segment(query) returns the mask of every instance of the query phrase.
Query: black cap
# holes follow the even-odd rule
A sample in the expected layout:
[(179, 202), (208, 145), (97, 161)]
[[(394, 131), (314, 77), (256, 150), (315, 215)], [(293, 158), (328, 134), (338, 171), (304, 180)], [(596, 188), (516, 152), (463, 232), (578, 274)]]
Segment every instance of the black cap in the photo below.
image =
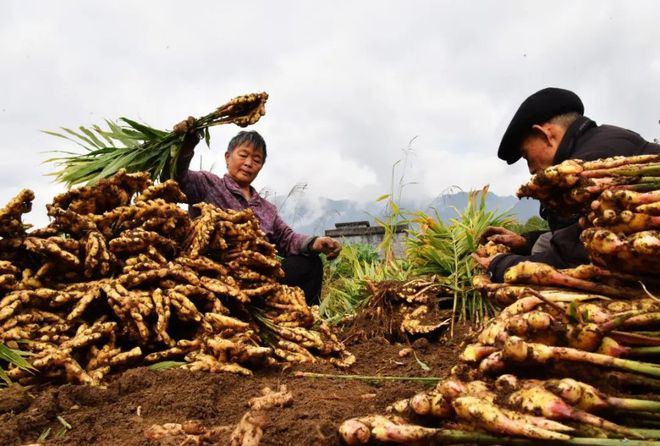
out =
[(520, 147), (523, 139), (534, 124), (541, 124), (556, 116), (571, 112), (584, 113), (583, 103), (577, 95), (571, 91), (563, 89), (550, 87), (541, 90), (528, 97), (519, 107), (504, 134), (498, 150), (498, 157), (509, 164), (513, 164), (521, 158)]

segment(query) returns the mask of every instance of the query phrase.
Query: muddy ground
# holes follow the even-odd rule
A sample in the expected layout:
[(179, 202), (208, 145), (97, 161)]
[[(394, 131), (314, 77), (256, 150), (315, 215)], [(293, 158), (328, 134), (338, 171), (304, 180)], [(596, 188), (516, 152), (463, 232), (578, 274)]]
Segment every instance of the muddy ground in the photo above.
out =
[[(399, 352), (410, 344), (400, 343), (392, 344), (379, 336), (349, 345), (349, 350), (357, 356), (357, 362), (348, 371), (323, 363), (299, 365), (283, 369), (257, 370), (253, 377), (175, 370), (155, 371), (145, 368), (132, 369), (113, 377), (104, 389), (73, 385), (51, 385), (29, 389), (29, 396), (18, 399), (12, 411), (0, 415), (0, 445), (24, 445), (37, 442), (40, 435), (49, 430), (47, 440), (38, 442), (43, 445), (156, 445), (160, 443), (145, 438), (144, 431), (153, 424), (178, 423), (188, 420), (199, 420), (205, 427), (236, 424), (247, 410), (247, 400), (260, 394), (260, 389), (266, 386), (273, 388), (285, 383), (293, 394), (293, 404), (288, 407), (270, 409), (266, 414), (262, 445), (340, 445), (337, 428), (344, 419), (383, 411), (392, 402), (425, 389), (429, 385), (407, 382), (373, 382), (302, 378), (294, 376), (297, 370), (325, 373), (346, 373), (366, 375), (444, 376), (457, 361), (460, 345), (469, 334), (469, 327), (458, 327), (453, 338), (443, 336), (431, 342), (421, 339), (412, 343), (414, 353), (401, 357)], [(70, 424), (71, 429), (63, 433), (63, 425), (59, 418)], [(2, 397), (7, 402), (12, 394), (6, 391)]]

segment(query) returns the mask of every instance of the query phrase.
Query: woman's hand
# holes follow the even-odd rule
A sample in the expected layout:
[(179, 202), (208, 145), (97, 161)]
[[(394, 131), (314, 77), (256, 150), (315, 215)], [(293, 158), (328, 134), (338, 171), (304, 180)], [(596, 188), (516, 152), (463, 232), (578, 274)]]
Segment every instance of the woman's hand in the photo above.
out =
[(526, 248), (527, 240), (525, 237), (502, 227), (489, 226), (482, 234), (480, 238), (480, 244), (484, 244), (489, 241), (507, 246), (513, 250)]
[(188, 118), (174, 125), (173, 130), (177, 135), (184, 135), (191, 132), (193, 130), (195, 122), (195, 117), (189, 116)]
[(341, 250), (341, 244), (336, 240), (326, 236), (316, 237), (310, 249), (313, 252), (324, 253), (328, 259), (332, 260), (338, 256)]
[(170, 164), (174, 161), (170, 157), (162, 171), (160, 179), (162, 181), (169, 180), (172, 172), (174, 172), (172, 179), (179, 180), (181, 173), (188, 170), (190, 162), (193, 157), (195, 148), (201, 139), (199, 133), (194, 130), (195, 122), (195, 117), (189, 116), (188, 118), (174, 125), (173, 130), (174, 134), (178, 136), (183, 136), (182, 142), (177, 161), (175, 167)]

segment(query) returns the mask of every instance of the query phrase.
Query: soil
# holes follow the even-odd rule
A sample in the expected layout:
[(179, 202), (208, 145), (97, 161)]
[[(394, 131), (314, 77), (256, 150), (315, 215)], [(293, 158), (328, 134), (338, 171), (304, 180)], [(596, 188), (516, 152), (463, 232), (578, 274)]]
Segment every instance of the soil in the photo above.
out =
[[(428, 388), (430, 384), (396, 381), (365, 381), (295, 377), (297, 371), (337, 374), (418, 376), (445, 376), (456, 363), (461, 344), (470, 334), (469, 326), (455, 327), (454, 337), (443, 336), (430, 341), (421, 338), (411, 343), (391, 343), (381, 337), (373, 337), (348, 346), (349, 350), (358, 357), (356, 363), (345, 371), (325, 363), (298, 365), (282, 369), (257, 370), (252, 377), (177, 370), (154, 371), (143, 367), (132, 369), (111, 378), (107, 386), (49, 385), (28, 389), (33, 399), (28, 403), (17, 388), (5, 389), (0, 399), (19, 401), (11, 410), (0, 416), (0, 444), (9, 446), (36, 443), (43, 445), (127, 445), (144, 446), (161, 444), (144, 436), (145, 430), (154, 424), (179, 423), (189, 420), (197, 420), (207, 427), (235, 425), (248, 409), (247, 403), (249, 399), (260, 395), (260, 391), (265, 385), (273, 389), (284, 383), (293, 394), (293, 404), (287, 407), (275, 407), (266, 411), (261, 446), (280, 445), (340, 445), (337, 429), (341, 422), (351, 417), (383, 412), (392, 402)], [(413, 351), (403, 357), (399, 354), (407, 346)], [(49, 432), (46, 441), (36, 441), (45, 431)], [(65, 430), (62, 423), (68, 423), (72, 428)]]

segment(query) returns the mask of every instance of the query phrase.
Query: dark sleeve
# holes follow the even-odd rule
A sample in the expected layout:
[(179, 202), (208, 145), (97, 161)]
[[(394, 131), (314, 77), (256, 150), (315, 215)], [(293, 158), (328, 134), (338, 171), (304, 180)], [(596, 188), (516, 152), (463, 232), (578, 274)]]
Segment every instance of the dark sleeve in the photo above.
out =
[[(187, 133), (184, 138), (178, 157), (174, 175), (172, 178), (177, 181), (182, 192), (186, 195), (188, 204), (194, 204), (207, 200), (208, 191), (212, 190), (218, 180), (216, 175), (209, 172), (197, 171), (192, 171), (189, 169), (190, 163), (194, 155), (194, 150), (200, 139), (198, 135), (194, 133)], [(161, 175), (161, 182), (170, 178), (170, 167), (166, 166)]]
[(644, 149), (644, 154), (660, 154), (660, 144), (648, 142)]
[(309, 244), (313, 241), (314, 237), (297, 233), (283, 221), (279, 215), (276, 215), (273, 225), (273, 232), (271, 236), (271, 242), (276, 245), (279, 253), (284, 256), (302, 254), (309, 254)]
[(585, 138), (579, 140), (570, 158), (581, 159), (587, 161), (615, 156), (627, 156), (649, 154), (656, 154), (660, 153), (660, 145), (646, 140), (636, 133), (630, 130), (610, 125), (602, 125), (592, 131), (585, 134)]
[(211, 203), (224, 209), (232, 208), (224, 202), (222, 195), (217, 194), (213, 195), (213, 191), (218, 189), (221, 178), (211, 172), (205, 171), (195, 171), (187, 170), (178, 176), (179, 187), (186, 196), (188, 204), (194, 204), (205, 201)]
[(567, 227), (554, 231), (550, 243), (550, 249), (533, 255), (501, 254), (494, 258), (489, 267), (488, 272), (491, 276), (493, 282), (503, 282), (504, 273), (510, 267), (524, 261), (528, 261), (545, 263), (556, 268), (568, 268), (589, 262), (588, 255), (580, 239), (581, 227), (576, 223)]
[(536, 231), (530, 231), (526, 233), (521, 234), (526, 240), (526, 245), (519, 250), (518, 254), (523, 254), (531, 252), (532, 248), (540, 236), (549, 231), (545, 230), (540, 230)]

